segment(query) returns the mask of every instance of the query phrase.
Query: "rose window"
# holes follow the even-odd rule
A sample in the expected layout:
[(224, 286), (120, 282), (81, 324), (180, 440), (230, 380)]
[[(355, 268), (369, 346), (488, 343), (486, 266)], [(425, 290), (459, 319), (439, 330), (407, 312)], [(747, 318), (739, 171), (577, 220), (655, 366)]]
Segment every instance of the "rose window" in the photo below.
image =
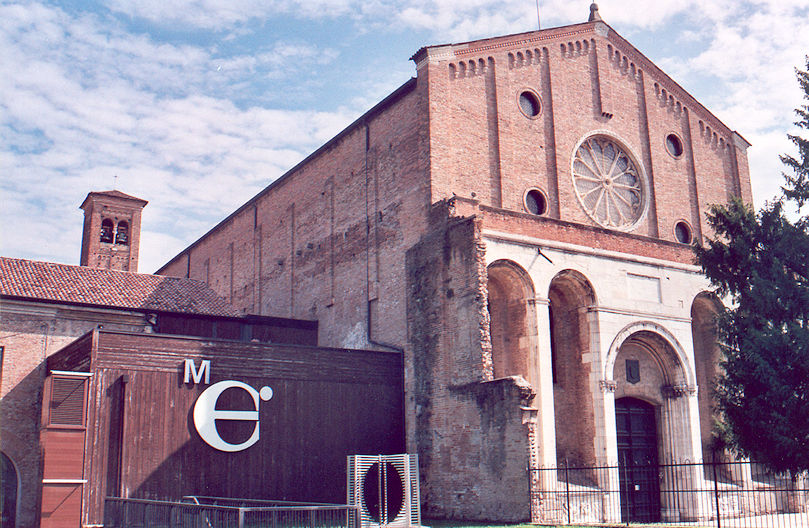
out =
[(629, 228), (637, 222), (644, 212), (645, 200), (645, 192), (643, 180), (632, 158), (612, 140), (603, 136), (596, 136), (586, 139), (577, 149), (573, 162), (573, 178), (576, 194), (583, 208), (590, 218), (603, 227), (616, 228)]

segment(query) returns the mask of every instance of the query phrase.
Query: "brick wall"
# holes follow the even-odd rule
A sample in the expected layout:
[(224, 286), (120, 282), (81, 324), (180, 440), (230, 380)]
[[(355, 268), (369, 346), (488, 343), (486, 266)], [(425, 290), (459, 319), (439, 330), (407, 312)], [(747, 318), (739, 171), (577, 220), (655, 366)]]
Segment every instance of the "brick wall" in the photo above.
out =
[[(474, 199), (486, 206), (524, 212), (523, 198), (529, 188), (540, 188), (549, 199), (549, 217), (587, 225), (595, 225), (580, 205), (573, 186), (572, 157), (581, 140), (594, 132), (614, 137), (644, 171), (649, 188), (647, 213), (630, 232), (634, 234), (675, 241), (674, 225), (680, 221), (688, 222), (697, 238), (705, 231), (704, 214), (712, 203), (725, 203), (734, 195), (751, 201), (745, 141), (731, 131), (617, 34), (602, 23), (590, 23), (557, 30), (479, 41), (455, 47), (451, 56), (423, 61), (418, 75), (429, 78), (431, 180), (433, 202), (456, 195)], [(542, 113), (530, 118), (520, 110), (519, 95), (529, 89), (541, 98)], [(674, 134), (683, 150), (678, 157), (667, 152), (666, 138)]]
[(402, 346), (405, 338), (403, 269), (404, 251), (416, 241), (426, 225), (427, 192), (423, 86), (412, 81), (379, 105), (216, 227), (182, 255), (159, 271), (165, 275), (186, 276), (190, 258), (190, 277), (205, 281), (218, 293), (248, 313), (318, 320), (322, 328), (320, 343), (326, 346), (369, 348), (368, 312), (372, 320), (371, 339)]
[(0, 390), (0, 449), (10, 457), (19, 472), (20, 484), (20, 509), (17, 513), (18, 526), (36, 526), (39, 513), (39, 499), (41, 479), (41, 454), (39, 444), (39, 427), (41, 411), (42, 385), (45, 378), (44, 359), (100, 324), (109, 330), (140, 331), (146, 326), (142, 316), (120, 312), (113, 313), (83, 308), (10, 301), (4, 299), (0, 311), (0, 346), (3, 346), (2, 383)]
[[(202, 279), (238, 307), (251, 313), (318, 320), (322, 345), (353, 348), (374, 348), (380, 341), (404, 349), (408, 448), (421, 456), (426, 514), (479, 518), (522, 519), (521, 505), (504, 514), (497, 502), (509, 503), (525, 489), (530, 432), (517, 411), (522, 397), (515, 380), (510, 389), (479, 389), (493, 377), (483, 245), (478, 237), (482, 229), (532, 240), (548, 240), (692, 265), (692, 250), (675, 239), (675, 224), (685, 221), (698, 239), (706, 232), (703, 217), (710, 205), (737, 195), (750, 199), (746, 143), (606, 25), (598, 22), (454, 45), (421, 49), (414, 57), (419, 75), (250, 201), (162, 269), (160, 273)], [(572, 158), (579, 144), (592, 133), (612, 137), (635, 161), (646, 181), (645, 213), (630, 230), (607, 229), (593, 222), (579, 203), (573, 184)], [(539, 188), (549, 201), (546, 216), (529, 215), (524, 208), (525, 192)], [(528, 117), (518, 103), (522, 92), (534, 93), (542, 105), (538, 115)], [(581, 373), (565, 408), (593, 396)], [(495, 438), (484, 423), (491, 408), (502, 414)], [(499, 469), (484, 463), (501, 447), (510, 453)], [(669, 135), (677, 139), (683, 153), (670, 154), (665, 143)], [(592, 445), (575, 452), (577, 458), (593, 459)], [(589, 416), (583, 429), (591, 434), (595, 418)], [(494, 482), (501, 488), (481, 491)], [(571, 439), (584, 432), (570, 430)]]
[(488, 333), (488, 313), (486, 309), (486, 273), (484, 249), (480, 237), (480, 222), (473, 219), (451, 219), (442, 226), (438, 217), (446, 209), (436, 207), (432, 232), (426, 235), (407, 254), (408, 310), (408, 343), (405, 378), (408, 391), (408, 448), (419, 453), (422, 478), (422, 505), (425, 516), (472, 519), (525, 520), (529, 515), (528, 489), (525, 470), (531, 452), (528, 429), (523, 414), (535, 394), (522, 377), (508, 377), (492, 381), (491, 346)]

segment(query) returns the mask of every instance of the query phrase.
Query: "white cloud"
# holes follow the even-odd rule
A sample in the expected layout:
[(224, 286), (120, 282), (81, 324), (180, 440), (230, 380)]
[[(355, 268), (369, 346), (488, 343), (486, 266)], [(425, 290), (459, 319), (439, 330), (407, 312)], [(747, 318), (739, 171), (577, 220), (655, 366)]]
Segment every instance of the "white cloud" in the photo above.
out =
[(273, 16), (286, 15), (301, 18), (319, 18), (361, 14), (374, 8), (376, 2), (361, 2), (357, 0), (176, 0), (169, 2), (161, 0), (141, 0), (134, 2), (127, 0), (111, 0), (106, 3), (110, 9), (132, 17), (142, 18), (161, 25), (168, 25), (178, 23), (188, 24), (201, 28), (217, 30), (229, 29), (253, 20), (260, 20)]
[(809, 6), (804, 2), (757, 1), (747, 3), (741, 7), (747, 14), (739, 17), (732, 9), (728, 11), (711, 26), (711, 40), (707, 48), (685, 64), (684, 68), (692, 76), (718, 80), (719, 90), (704, 90), (700, 99), (730, 126), (740, 131), (753, 145), (749, 154), (756, 203), (760, 205), (775, 194), (781, 184), (781, 166), (778, 156), (788, 145), (785, 135), (793, 120), (793, 109), (801, 104), (801, 93), (795, 79), (794, 68), (805, 66), (804, 56), (809, 52), (808, 43), (784, 36), (809, 34)]
[[(180, 0), (173, 2), (111, 0), (107, 6), (117, 14), (70, 11), (33, 2), (0, 6), (0, 164), (3, 207), (0, 211), (2, 253), (77, 263), (81, 224), (78, 206), (88, 191), (112, 188), (114, 174), (120, 190), (151, 201), (144, 216), (142, 271), (151, 272), (401, 84), (413, 73), (412, 65), (389, 55), (384, 40), (400, 37), (405, 30), (423, 36), (425, 46), (535, 29), (536, 3), (522, 0), (367, 0)], [(635, 0), (600, 0), (600, 15), (620, 33), (658, 39), (646, 53), (718, 116), (754, 144), (749, 153), (755, 195), (758, 202), (773, 196), (781, 182), (778, 154), (790, 148), (784, 136), (794, 118), (791, 110), (802, 102), (792, 68), (803, 65), (808, 46), (795, 36), (809, 34), (809, 7), (804, 0), (764, 0), (730, 1), (662, 0), (639, 7)], [(347, 33), (372, 32), (380, 48), (342, 51), (345, 41), (316, 46), (303, 39), (267, 42), (252, 50), (230, 44), (253, 36), (276, 15), (288, 20), (314, 19), (313, 28), (331, 16), (354, 25)], [(291, 88), (305, 96), (315, 77), (311, 65), (324, 69), (338, 64), (342, 68), (356, 68), (348, 54), (369, 56), (374, 65), (355, 77), (344, 108), (284, 110)], [(129, 32), (122, 14), (166, 28), (180, 25), (205, 34), (205, 46)], [(540, 1), (543, 27), (586, 21), (589, 2)]]
[[(160, 251), (144, 250), (141, 269), (150, 272), (218, 221), (347, 124), (353, 116), (348, 112), (291, 111), (258, 107), (241, 108), (209, 87), (206, 76), (214, 59), (204, 48), (158, 44), (143, 36), (128, 34), (91, 15), (74, 16), (58, 9), (33, 5), (0, 7), (0, 45), (6, 58), (0, 72), (0, 120), (3, 202), (15, 204), (0, 211), (3, 253), (25, 254), (50, 260), (77, 263), (81, 224), (71, 204), (79, 205), (88, 191), (110, 189), (117, 174), (118, 189), (151, 201), (144, 219), (144, 232), (174, 233), (159, 239)], [(274, 68), (291, 71), (301, 56), (326, 63), (335, 56), (300, 44), (281, 43), (269, 52), (250, 57), (229, 58), (221, 63), (229, 79)], [(44, 212), (32, 217), (31, 207)]]

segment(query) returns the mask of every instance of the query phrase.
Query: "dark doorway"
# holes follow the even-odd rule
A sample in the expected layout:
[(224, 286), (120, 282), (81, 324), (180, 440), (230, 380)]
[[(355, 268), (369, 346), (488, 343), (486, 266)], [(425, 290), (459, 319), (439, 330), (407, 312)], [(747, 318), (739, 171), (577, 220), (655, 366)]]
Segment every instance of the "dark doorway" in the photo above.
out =
[(660, 504), (657, 430), (654, 406), (643, 401), (633, 398), (621, 398), (615, 402), (617, 439), (620, 481), (621, 517), (622, 522), (660, 522)]
[(3, 453), (1, 454), (2, 462), (2, 498), (0, 501), (0, 516), (1, 520), (0, 525), (3, 528), (14, 528), (16, 523), (17, 485), (17, 473), (11, 460)]

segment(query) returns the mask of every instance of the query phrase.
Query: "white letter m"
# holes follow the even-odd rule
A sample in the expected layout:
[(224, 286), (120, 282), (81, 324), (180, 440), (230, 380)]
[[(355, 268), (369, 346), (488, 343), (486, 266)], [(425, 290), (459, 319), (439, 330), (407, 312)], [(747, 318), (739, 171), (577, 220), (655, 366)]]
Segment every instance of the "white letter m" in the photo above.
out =
[(210, 384), (210, 370), (211, 360), (202, 360), (199, 371), (196, 368), (194, 361), (191, 359), (185, 359), (184, 364), (184, 383), (190, 383), (193, 377), (193, 384), (198, 384), (201, 382), (204, 374), (204, 384)]

